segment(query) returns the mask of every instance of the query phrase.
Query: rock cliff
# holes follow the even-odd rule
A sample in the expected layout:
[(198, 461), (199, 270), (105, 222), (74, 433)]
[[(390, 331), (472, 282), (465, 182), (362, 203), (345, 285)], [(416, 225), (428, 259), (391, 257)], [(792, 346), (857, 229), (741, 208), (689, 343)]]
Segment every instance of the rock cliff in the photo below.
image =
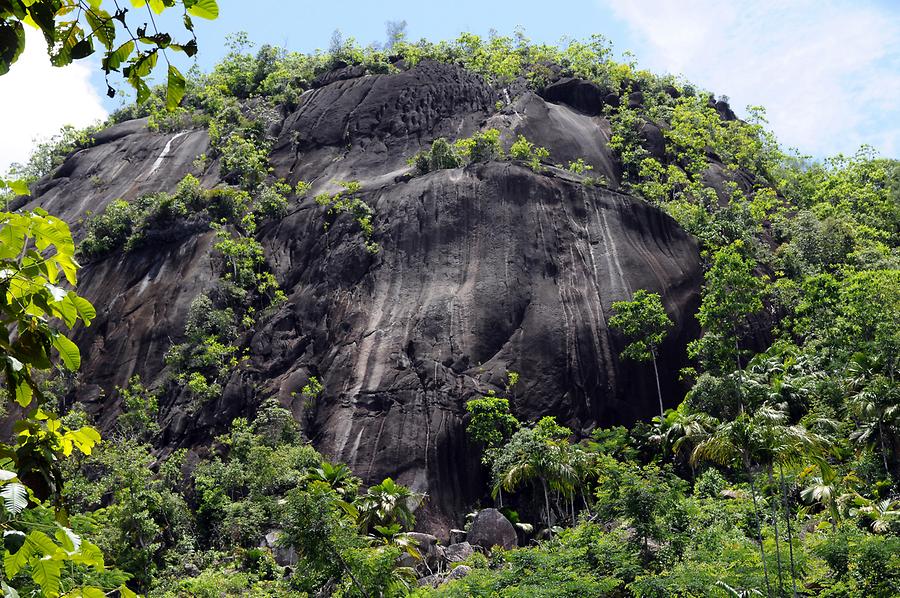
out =
[[(594, 427), (652, 417), (657, 408), (651, 367), (618, 359), (625, 341), (607, 326), (612, 304), (643, 288), (660, 293), (676, 325), (662, 350), (661, 377), (671, 405), (681, 398), (675, 376), (685, 364), (685, 343), (697, 333), (694, 318), (702, 277), (697, 243), (663, 212), (616, 189), (620, 169), (607, 145), (611, 126), (592, 104), (603, 95), (572, 83), (543, 95), (496, 90), (462, 68), (427, 62), (398, 74), (359, 76), (359, 72), (334, 73), (302, 96), (296, 110), (282, 114), (270, 159), (275, 175), (290, 182), (311, 181), (315, 192), (335, 190), (335, 181), (360, 180), (365, 201), (373, 208), (376, 254), (367, 253), (348, 214), (324, 229), (324, 209), (309, 198), (293, 198), (286, 216), (266, 223), (256, 232), (269, 266), (288, 298), (241, 339), (248, 356), (231, 374), (221, 397), (194, 412), (178, 392), (162, 398), (162, 452), (176, 446), (198, 447), (240, 415), (250, 415), (263, 399), (274, 395), (296, 415), (318, 450), (347, 463), (368, 483), (389, 476), (429, 495), (428, 510), (435, 524), (476, 500), (484, 491), (478, 448), (465, 439), (465, 401), (491, 388), (501, 388), (506, 370), (518, 371), (522, 377), (510, 400), (520, 420), (553, 415), (581, 435)], [(106, 427), (121, 408), (115, 388), (135, 374), (158, 385), (166, 373), (163, 354), (181, 338), (190, 301), (215, 283), (213, 235), (208, 226), (186, 224), (166, 231), (144, 248), (114, 254), (84, 265), (79, 290), (97, 306), (97, 322), (75, 336), (86, 358), (71, 399), (85, 402)], [(153, 134), (137, 119), (108, 128), (35, 187), (29, 207), (40, 206), (68, 220), (80, 239), (84, 219), (118, 198), (129, 200), (148, 192), (171, 191), (209, 146), (205, 129)], [(576, 175), (552, 167), (539, 174), (512, 162), (490, 162), (413, 177), (406, 160), (437, 137), (460, 138), (488, 125), (500, 129), (507, 143), (520, 133), (549, 150), (554, 163), (583, 158), (610, 186), (585, 186)], [(312, 408), (298, 395), (312, 374), (324, 381), (324, 393)], [(221, 183), (215, 162), (200, 177), (205, 188)]]

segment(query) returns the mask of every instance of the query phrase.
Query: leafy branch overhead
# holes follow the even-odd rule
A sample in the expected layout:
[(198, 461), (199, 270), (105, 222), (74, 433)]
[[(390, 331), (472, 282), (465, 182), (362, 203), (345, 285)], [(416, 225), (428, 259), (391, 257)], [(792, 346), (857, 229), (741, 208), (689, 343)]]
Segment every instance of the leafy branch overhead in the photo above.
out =
[[(170, 62), (167, 50), (183, 53), (190, 58), (199, 51), (192, 18), (215, 19), (219, 15), (217, 0), (131, 0), (131, 8), (121, 6), (115, 0), (105, 9), (102, 0), (0, 0), (0, 75), (6, 74), (24, 51), (26, 42), (24, 24), (41, 31), (47, 44), (47, 52), (52, 65), (61, 67), (94, 54), (98, 49), (102, 54), (101, 67), (107, 79), (107, 94), (112, 98), (116, 92), (109, 82), (110, 73), (119, 72), (136, 91), (138, 103), (143, 103), (150, 95), (148, 81), (156, 68), (160, 54), (166, 64), (166, 103), (170, 110), (178, 105), (185, 92), (185, 78), (174, 64)], [(157, 28), (156, 17), (176, 7), (181, 10), (183, 27), (190, 40), (176, 43), (172, 35)]]

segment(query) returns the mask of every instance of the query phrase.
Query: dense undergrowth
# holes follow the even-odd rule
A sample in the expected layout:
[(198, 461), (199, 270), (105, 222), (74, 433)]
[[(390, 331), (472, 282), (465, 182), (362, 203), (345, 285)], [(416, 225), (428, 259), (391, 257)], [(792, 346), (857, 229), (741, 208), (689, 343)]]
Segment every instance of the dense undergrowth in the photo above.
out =
[[(467, 34), (451, 42), (397, 42), (387, 51), (338, 42), (328, 53), (300, 55), (265, 46), (253, 55), (242, 38), (211, 74), (192, 73), (181, 108), (167, 113), (161, 95), (113, 114), (112, 123), (146, 115), (157, 131), (208, 126), (212, 153), (197, 160), (198, 177), (215, 160), (226, 185), (204, 190), (192, 175), (175, 192), (115, 203), (89, 220), (80, 252), (96, 260), (111, 252), (137, 250), (155, 234), (173, 234), (179, 227), (212, 229), (221, 261), (221, 279), (214, 293), (195, 299), (183, 341), (170, 350), (171, 386), (150, 391), (137, 380), (121, 392), (125, 409), (114, 436), (70, 469), (65, 494), (77, 530), (96, 542), (138, 589), (154, 596), (318, 595), (567, 596), (892, 596), (900, 594), (900, 392), (897, 380), (900, 350), (900, 163), (877, 157), (871, 149), (818, 162), (782, 151), (756, 108), (746, 121), (734, 118), (725, 102), (673, 76), (660, 77), (616, 59), (602, 37), (558, 47), (532, 44), (522, 36), (481, 38)], [(622, 170), (621, 181), (605, 181), (657, 205), (701, 241), (706, 275), (698, 318), (704, 333), (688, 347), (695, 366), (683, 372), (687, 396), (660, 398), (679, 407), (631, 428), (600, 429), (584, 440), (550, 418), (521, 423), (507, 401), (515, 382), (470, 403), (470, 436), (482, 445), (493, 498), (529, 534), (530, 547), (471, 557), (469, 575), (436, 588), (417, 588), (413, 571), (397, 565), (400, 555), (420, 556), (402, 532), (410, 528), (418, 498), (389, 480), (364, 492), (347, 467), (326, 462), (307, 443), (288, 412), (267, 401), (252, 421), (240, 419), (190, 466), (179, 450), (163, 458), (151, 448), (158, 439), (157, 394), (185, 385), (200, 405), (219, 396), (222, 381), (240, 360), (241, 337), (280, 296), (254, 236), (259, 222), (281, 216), (289, 202), (302, 200), (309, 188), (291, 189), (272, 177), (268, 164), (272, 123), (292, 108), (317, 76), (335, 67), (362, 64), (368, 73), (389, 73), (427, 59), (457, 63), (481, 75), (499, 89), (540, 89), (560, 75), (586, 78), (607, 93), (603, 109)], [(522, 137), (507, 149), (490, 128), (464, 140), (438, 140), (410, 161), (418, 174), (508, 156), (542, 172), (553, 158)], [(324, 227), (336, 213), (352, 213), (368, 251), (376, 252), (372, 210), (352, 181), (336, 194), (320, 194)], [(35, 178), (47, 173), (78, 143), (90, 143), (88, 135), (67, 131), (59, 143), (44, 145), (17, 174)], [(634, 349), (628, 357), (655, 363), (655, 331), (621, 323)], [(294, 549), (299, 563), (288, 571), (274, 563), (272, 552)], [(650, 151), (643, 132), (650, 125), (662, 130), (664, 151)], [(635, 297), (634, 314), (655, 300), (645, 294)], [(313, 404), (321, 387), (312, 379), (304, 392)], [(567, 170), (582, 176), (589, 167), (577, 160)], [(268, 532), (277, 530), (275, 546), (259, 546)], [(86, 417), (75, 409), (67, 417), (78, 423)]]

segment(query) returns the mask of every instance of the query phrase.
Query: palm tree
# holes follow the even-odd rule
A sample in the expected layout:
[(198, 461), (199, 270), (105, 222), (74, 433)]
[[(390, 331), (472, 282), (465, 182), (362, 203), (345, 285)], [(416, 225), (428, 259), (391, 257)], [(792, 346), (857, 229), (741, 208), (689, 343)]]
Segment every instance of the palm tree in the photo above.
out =
[(575, 451), (567, 439), (550, 437), (539, 429), (523, 428), (514, 434), (507, 445), (502, 447), (492, 467), (494, 482), (492, 493), (495, 497), (501, 489), (511, 493), (527, 483), (534, 483), (540, 486), (544, 501), (544, 509), (543, 516), (549, 529), (552, 519), (551, 512), (550, 491), (553, 490), (565, 496), (570, 496), (578, 485), (579, 473), (576, 464)]
[(886, 475), (890, 476), (886, 438), (895, 436), (900, 420), (900, 390), (890, 378), (880, 373), (881, 367), (877, 359), (872, 360), (867, 355), (854, 355), (847, 367), (847, 376), (844, 381), (845, 387), (851, 395), (848, 401), (851, 413), (858, 422), (857, 429), (851, 434), (850, 439), (868, 447), (873, 447), (878, 443)]
[[(785, 520), (788, 538), (792, 585), (794, 596), (797, 596), (796, 581), (796, 574), (789, 502), (784, 477), (784, 467), (798, 464), (811, 455), (819, 456), (825, 443), (823, 438), (800, 425), (787, 425), (786, 405), (782, 404), (773, 406), (764, 405), (757, 412), (755, 417), (759, 419), (761, 427), (759, 454), (761, 463), (765, 465), (770, 483), (774, 486), (773, 466), (777, 463), (779, 470), (779, 484), (782, 491)], [(771, 504), (776, 544), (776, 554), (779, 566), (779, 582), (780, 580), (780, 551), (778, 539), (777, 515), (775, 505), (777, 501), (773, 500)]]
[(893, 397), (876, 392), (870, 387), (866, 387), (851, 398), (849, 402), (852, 414), (858, 419), (858, 427), (850, 434), (850, 440), (868, 446), (874, 446), (877, 438), (886, 475), (891, 475), (887, 457), (888, 452), (885, 442), (887, 434), (895, 428), (900, 417), (900, 403)]
[(886, 533), (890, 528), (892, 523), (900, 519), (900, 500), (891, 498), (880, 500), (870, 500), (858, 495), (855, 498), (856, 507), (850, 510), (851, 516), (856, 516), (868, 520), (870, 529), (876, 533)]
[(329, 485), (337, 494), (343, 498), (356, 491), (358, 481), (354, 476), (351, 469), (345, 464), (341, 463), (333, 464), (327, 461), (323, 461), (320, 466), (311, 468), (307, 472), (306, 479), (314, 481), (320, 481)]
[(683, 401), (675, 410), (667, 410), (663, 419), (654, 416), (655, 432), (650, 436), (650, 441), (661, 446), (664, 452), (671, 452), (675, 461), (681, 458), (690, 466), (692, 480), (695, 473), (695, 468), (690, 456), (697, 443), (708, 437), (711, 430), (715, 428), (717, 420), (705, 413), (692, 411)]
[(695, 464), (700, 461), (708, 461), (726, 466), (739, 465), (748, 476), (757, 524), (757, 535), (768, 596), (771, 591), (762, 533), (762, 518), (760, 513), (758, 495), (754, 479), (755, 452), (758, 445), (758, 423), (745, 412), (741, 412), (735, 420), (719, 424), (709, 436), (696, 445), (690, 459)]
[(361, 529), (366, 532), (376, 525), (383, 526), (389, 526), (396, 523), (404, 529), (412, 529), (415, 523), (415, 518), (411, 504), (422, 498), (424, 495), (413, 492), (408, 488), (395, 482), (390, 478), (386, 478), (382, 483), (370, 487), (365, 494), (359, 497), (356, 502), (356, 508), (358, 512), (358, 521)]

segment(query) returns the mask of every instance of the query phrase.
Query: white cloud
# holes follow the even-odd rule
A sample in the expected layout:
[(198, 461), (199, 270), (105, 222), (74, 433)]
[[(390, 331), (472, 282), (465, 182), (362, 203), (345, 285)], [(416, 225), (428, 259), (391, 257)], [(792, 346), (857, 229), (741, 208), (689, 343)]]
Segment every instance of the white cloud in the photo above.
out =
[(0, 111), (3, 115), (2, 135), (0, 139), (0, 174), (5, 173), (12, 162), (24, 162), (28, 158), (35, 139), (44, 139), (58, 132), (63, 125), (69, 124), (82, 127), (106, 117), (107, 113), (96, 90), (91, 84), (90, 77), (98, 66), (90, 61), (81, 61), (62, 68), (51, 67), (46, 51), (46, 44), (41, 34), (26, 26), (26, 49), (6, 75), (0, 76)]
[(900, 17), (897, 10), (861, 1), (769, 0), (725, 2), (718, 0), (602, 0), (629, 28), (633, 36), (648, 47), (638, 58), (652, 68), (682, 75), (713, 92), (728, 95), (734, 108), (761, 104), (767, 108), (770, 125), (784, 144), (820, 156), (838, 152), (851, 153), (863, 142), (874, 146), (886, 155), (896, 156), (900, 148)]

